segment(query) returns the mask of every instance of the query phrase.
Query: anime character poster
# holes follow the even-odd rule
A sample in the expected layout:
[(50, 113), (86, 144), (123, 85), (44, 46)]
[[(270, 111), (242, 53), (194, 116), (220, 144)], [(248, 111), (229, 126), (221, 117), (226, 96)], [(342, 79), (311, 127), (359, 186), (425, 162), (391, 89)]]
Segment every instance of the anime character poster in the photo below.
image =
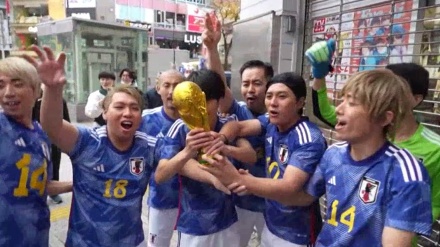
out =
[(412, 58), (411, 55), (413, 48), (408, 46), (414, 34), (409, 33), (412, 27), (411, 18), (413, 14), (413, 1), (408, 1), (396, 3), (393, 10), (391, 4), (364, 7), (356, 11), (320, 18), (313, 19), (313, 42), (332, 38), (336, 40), (336, 49), (333, 58), (332, 64), (334, 68), (334, 73), (326, 77), (329, 98), (337, 98), (334, 92), (340, 90), (349, 76), (355, 72), (374, 69), (392, 63), (411, 62)]
[(386, 66), (387, 64), (407, 62), (411, 62), (412, 58), (409, 54), (409, 49), (408, 45), (410, 37), (411, 20), (413, 1), (397, 2), (392, 10), (392, 5), (386, 5), (367, 8), (354, 12), (354, 22), (353, 39), (352, 54), (356, 55), (351, 58), (350, 64), (352, 65), (350, 73), (374, 69), (380, 67)]

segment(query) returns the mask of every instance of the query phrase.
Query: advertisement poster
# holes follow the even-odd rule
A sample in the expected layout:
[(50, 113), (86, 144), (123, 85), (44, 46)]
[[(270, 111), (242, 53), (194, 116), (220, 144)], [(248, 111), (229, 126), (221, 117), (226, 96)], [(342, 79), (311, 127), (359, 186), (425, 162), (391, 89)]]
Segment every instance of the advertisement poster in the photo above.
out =
[(332, 89), (340, 90), (343, 86), (349, 75), (359, 71), (371, 70), (392, 63), (411, 62), (412, 47), (407, 47), (410, 40), (411, 20), (413, 1), (402, 2), (396, 3), (393, 11), (390, 5), (373, 6), (361, 9), (353, 12), (322, 18), (318, 18), (313, 21), (313, 42), (332, 38), (336, 40), (336, 48), (332, 63), (334, 70), (333, 74), (326, 77), (328, 91), (329, 97), (334, 98), (334, 93)]
[(203, 32), (204, 20), (205, 15), (211, 11), (203, 8), (199, 8), (198, 6), (188, 4), (187, 7), (186, 31), (191, 32), (197, 33), (201, 33)]
[(412, 1), (399, 2), (395, 4), (395, 9), (393, 12), (390, 5), (381, 6), (355, 12), (354, 19), (354, 27), (355, 25), (352, 53), (357, 56), (352, 58), (350, 63), (352, 64), (351, 73), (368, 70), (394, 63), (411, 62), (412, 57), (408, 55), (408, 43), (414, 43), (409, 41), (409, 34), (411, 26), (411, 17)]

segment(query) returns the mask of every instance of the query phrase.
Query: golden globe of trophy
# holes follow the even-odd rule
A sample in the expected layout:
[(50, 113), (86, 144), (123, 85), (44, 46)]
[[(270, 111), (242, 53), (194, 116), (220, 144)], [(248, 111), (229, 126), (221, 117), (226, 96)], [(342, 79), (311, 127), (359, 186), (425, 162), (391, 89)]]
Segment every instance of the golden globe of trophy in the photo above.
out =
[[(180, 117), (189, 129), (200, 128), (204, 129), (206, 131), (210, 131), (209, 121), (206, 106), (206, 100), (205, 95), (199, 86), (193, 82), (189, 81), (185, 81), (178, 84), (175, 88), (173, 92), (173, 104), (179, 112)], [(201, 155), (203, 154), (200, 150), (198, 156), (198, 161), (202, 164), (207, 164), (206, 161), (202, 160)]]

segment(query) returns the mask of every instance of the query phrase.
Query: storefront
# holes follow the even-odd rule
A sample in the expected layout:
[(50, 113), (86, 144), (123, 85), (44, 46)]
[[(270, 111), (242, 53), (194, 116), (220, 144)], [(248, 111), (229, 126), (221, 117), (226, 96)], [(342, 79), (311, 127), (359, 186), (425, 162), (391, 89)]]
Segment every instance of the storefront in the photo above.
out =
[[(417, 0), (395, 1), (376, 0), (372, 1), (354, 0), (313, 0), (306, 3), (305, 36), (304, 50), (308, 48), (316, 41), (334, 38), (338, 41), (333, 64), (335, 71), (333, 75), (326, 77), (329, 98), (337, 105), (338, 101), (338, 92), (343, 86), (349, 75), (359, 71), (369, 70), (386, 66), (391, 63), (414, 62), (422, 65), (430, 72), (430, 79), (429, 92), (423, 103), (414, 110), (418, 120), (435, 132), (440, 133), (440, 16), (440, 0), (421, 1)], [(440, 237), (438, 231), (434, 231), (430, 239), (421, 236), (422, 246), (438, 246)], [(334, 133), (332, 129), (322, 123), (322, 130), (331, 144), (334, 140)], [(307, 61), (303, 61), (303, 78), (310, 78), (310, 67)], [(306, 108), (309, 116), (313, 116), (311, 102), (308, 102)], [(312, 121), (319, 122), (316, 118), (311, 117)]]
[(184, 41), (186, 48), (190, 51), (190, 55), (191, 59), (196, 59), (200, 55), (202, 44), (202, 37), (200, 33), (196, 33), (187, 32), (184, 36)]
[(146, 90), (146, 82), (148, 77), (147, 70), (148, 33), (144, 29), (140, 29), (117, 24), (75, 18), (75, 17), (65, 19), (53, 22), (39, 23), (38, 27), (38, 37), (41, 45), (46, 45), (50, 47), (57, 53), (63, 51), (66, 55), (66, 76), (67, 82), (64, 88), (64, 97), (67, 102), (72, 121), (81, 121), (88, 120), (84, 113), (85, 104), (90, 93), (99, 89), (100, 85), (98, 75), (102, 71), (107, 71), (118, 75), (121, 70), (128, 67), (136, 71), (138, 85), (142, 90)]
[[(337, 105), (337, 94), (350, 74), (360, 71), (383, 67), (390, 63), (413, 62), (423, 65), (430, 73), (430, 83), (429, 92), (423, 103), (415, 109), (418, 120), (436, 132), (440, 133), (440, 16), (440, 0), (422, 1), (417, 0), (393, 1), (376, 0), (372, 1), (354, 0), (313, 0), (308, 2), (306, 7), (305, 40), (304, 49), (310, 47), (313, 42), (333, 38), (337, 39), (337, 49), (333, 63), (335, 68), (335, 75), (326, 77), (329, 98)], [(305, 78), (310, 78), (310, 68), (307, 61), (303, 61), (303, 74)], [(324, 127), (325, 134), (331, 141), (333, 138), (333, 131)], [(307, 105), (310, 110), (311, 105)]]

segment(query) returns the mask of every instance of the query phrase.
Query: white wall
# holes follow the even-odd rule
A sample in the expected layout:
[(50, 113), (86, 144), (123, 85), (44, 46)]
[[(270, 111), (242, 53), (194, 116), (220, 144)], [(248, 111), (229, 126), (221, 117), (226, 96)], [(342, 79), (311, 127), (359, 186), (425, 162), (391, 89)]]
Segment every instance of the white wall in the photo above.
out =
[[(241, 8), (240, 19), (243, 20), (251, 18), (268, 12), (269, 11), (275, 11), (276, 15), (283, 15), (282, 19), (279, 37), (274, 37), (271, 39), (279, 41), (279, 53), (278, 70), (277, 72), (296, 71), (300, 69), (299, 62), (300, 54), (302, 54), (302, 37), (305, 23), (303, 19), (305, 8), (305, 0), (241, 0)], [(292, 15), (296, 20), (296, 32), (287, 32), (288, 24), (288, 20)]]
[[(283, 4), (283, 0), (241, 0), (241, 9), (240, 18), (242, 19), (246, 19), (260, 14), (265, 13), (271, 10), (278, 11), (282, 9)], [(289, 0), (292, 1), (294, 0)]]

